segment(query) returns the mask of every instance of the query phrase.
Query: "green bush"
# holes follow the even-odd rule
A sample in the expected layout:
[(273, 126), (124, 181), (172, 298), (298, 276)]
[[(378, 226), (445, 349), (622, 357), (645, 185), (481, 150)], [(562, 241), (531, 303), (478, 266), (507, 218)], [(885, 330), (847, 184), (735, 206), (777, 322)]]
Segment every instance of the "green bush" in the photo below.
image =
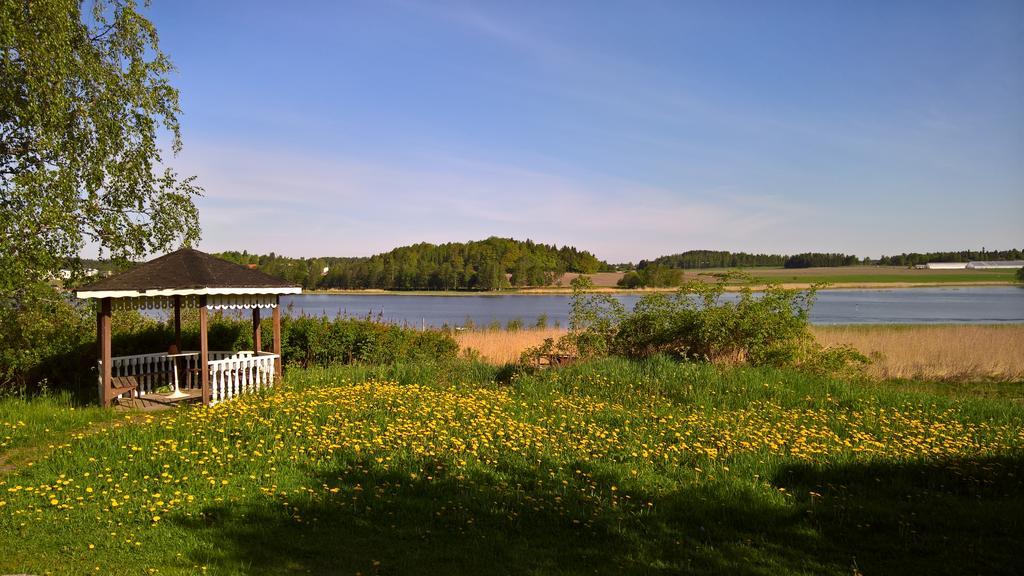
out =
[(589, 277), (579, 276), (572, 281), (573, 294), (570, 307), (570, 332), (558, 346), (565, 351), (575, 351), (572, 355), (587, 358), (605, 356), (611, 352), (610, 343), (617, 332), (618, 326), (626, 316), (625, 309), (619, 300), (610, 294), (588, 292), (594, 287)]
[(724, 299), (726, 277), (713, 284), (692, 282), (674, 294), (651, 294), (640, 299), (632, 312), (619, 323), (608, 347), (613, 353), (628, 357), (647, 357), (657, 354), (665, 354), (679, 358), (704, 360), (721, 363), (785, 366), (799, 364), (812, 348), (813, 338), (808, 329), (807, 315), (814, 299), (815, 289), (804, 291), (789, 290), (776, 286), (769, 286), (755, 294), (749, 285), (743, 288), (735, 302)]
[[(796, 366), (823, 373), (856, 372), (869, 361), (850, 347), (823, 349), (817, 344), (809, 330), (808, 315), (816, 294), (817, 286), (805, 291), (785, 289), (777, 285), (769, 285), (757, 293), (752, 290), (749, 277), (734, 273), (720, 276), (715, 283), (690, 282), (673, 294), (657, 293), (643, 296), (630, 312), (626, 312), (619, 301), (608, 295), (587, 292), (593, 286), (585, 279), (575, 282), (570, 321), (571, 332), (558, 340), (548, 339), (541, 345), (523, 352), (521, 362), (540, 364), (542, 358), (594, 358), (612, 355), (630, 358), (648, 358), (661, 355), (681, 360), (762, 366)], [(726, 285), (738, 279), (747, 281), (735, 300), (725, 297)]]
[(619, 280), (616, 284), (620, 287), (632, 289), (642, 287), (643, 285), (643, 280), (639, 273), (635, 271), (628, 271)]
[(399, 326), (355, 319), (300, 316), (296, 318), (286, 317), (282, 319), (282, 355), (285, 363), (304, 366), (360, 363), (373, 364), (385, 364), (401, 361), (424, 360), (451, 360), (457, 357), (458, 345), (449, 334), (439, 331), (417, 331)]
[(83, 376), (81, 368), (96, 352), (95, 340), (96, 322), (87, 314), (67, 301), (63, 296), (44, 284), (29, 286), (20, 300), (5, 302), (0, 305), (0, 376), (0, 395), (24, 395), (57, 387), (79, 388), (89, 378), (87, 370)]

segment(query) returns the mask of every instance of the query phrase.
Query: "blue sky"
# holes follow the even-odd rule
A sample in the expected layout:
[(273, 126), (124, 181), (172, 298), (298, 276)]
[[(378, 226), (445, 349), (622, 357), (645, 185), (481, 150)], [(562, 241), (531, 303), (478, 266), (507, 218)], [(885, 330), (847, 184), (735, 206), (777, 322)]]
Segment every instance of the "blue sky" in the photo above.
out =
[(1024, 247), (1024, 2), (829, 2), (405, 2), (223, 2), (156, 0), (147, 13), (159, 29), (162, 46), (179, 68), (173, 82), (181, 89), (184, 151), (170, 162), (179, 172), (197, 175), (207, 194), (200, 202), (204, 250), (244, 249), (295, 256), (367, 255), (410, 243), (472, 240), (498, 235), (585, 248), (610, 261), (633, 261), (696, 248), (766, 252), (837, 251), (874, 256), (905, 251)]

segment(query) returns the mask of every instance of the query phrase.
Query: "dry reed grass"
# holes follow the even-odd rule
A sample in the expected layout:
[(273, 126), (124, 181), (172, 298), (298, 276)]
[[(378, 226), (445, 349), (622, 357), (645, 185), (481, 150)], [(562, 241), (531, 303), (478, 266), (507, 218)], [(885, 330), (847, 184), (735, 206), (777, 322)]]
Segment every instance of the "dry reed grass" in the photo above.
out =
[[(848, 325), (844, 326), (813, 326), (812, 331), (819, 342), (825, 346), (850, 345), (873, 359), (867, 373), (877, 378), (924, 378), (948, 380), (992, 379), (1001, 380), (1024, 380), (1024, 325), (1008, 325), (866, 326)], [(557, 338), (566, 333), (565, 329), (550, 328), (513, 331), (473, 331), (460, 333), (456, 337), (463, 351), (472, 347), (487, 363), (502, 364), (517, 361), (525, 349), (542, 343), (545, 338)]]
[(820, 343), (827, 346), (847, 344), (874, 359), (868, 374), (881, 378), (929, 378), (947, 380), (991, 379), (1004, 380), (1024, 380), (1024, 325), (855, 326), (816, 326), (811, 329)]
[(546, 337), (556, 339), (567, 333), (564, 328), (533, 328), (514, 331), (498, 330), (481, 330), (460, 332), (455, 336), (464, 355), (469, 348), (477, 352), (484, 361), (493, 364), (504, 364), (518, 361), (523, 351), (528, 348), (542, 344)]

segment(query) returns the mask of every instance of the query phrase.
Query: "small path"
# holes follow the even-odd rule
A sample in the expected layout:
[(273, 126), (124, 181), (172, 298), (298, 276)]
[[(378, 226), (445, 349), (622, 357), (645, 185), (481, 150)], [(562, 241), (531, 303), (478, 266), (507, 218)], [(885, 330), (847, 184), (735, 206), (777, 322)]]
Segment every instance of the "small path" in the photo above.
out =
[[(54, 442), (48, 441), (39, 444), (17, 447), (0, 454), (0, 475), (4, 475), (18, 469), (23, 462), (30, 460), (36, 460), (48, 453), (50, 446), (42, 444), (53, 444)], [(82, 428), (75, 428), (67, 430), (61, 433), (61, 437), (69, 437), (84, 430), (84, 434), (98, 433), (107, 429), (115, 423), (131, 419), (129, 417), (105, 422), (93, 422)]]
[(25, 461), (41, 459), (48, 451), (48, 445), (80, 433), (89, 434), (100, 433), (118, 423), (130, 424), (133, 420), (133, 414), (145, 414), (170, 410), (184, 404), (197, 404), (201, 402), (201, 390), (190, 389), (182, 391), (188, 395), (182, 398), (172, 399), (162, 394), (149, 394), (141, 398), (134, 398), (116, 403), (112, 410), (116, 416), (110, 420), (90, 423), (83, 428), (73, 428), (60, 432), (57, 436), (41, 438), (40, 443), (10, 449), (0, 454), (0, 476), (16, 471)]

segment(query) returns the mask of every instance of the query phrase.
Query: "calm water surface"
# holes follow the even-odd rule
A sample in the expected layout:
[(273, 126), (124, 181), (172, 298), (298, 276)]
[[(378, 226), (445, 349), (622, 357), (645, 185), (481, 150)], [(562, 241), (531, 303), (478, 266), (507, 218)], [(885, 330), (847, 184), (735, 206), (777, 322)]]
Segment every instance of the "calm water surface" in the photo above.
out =
[[(526, 325), (532, 325), (540, 315), (547, 315), (548, 325), (568, 326), (570, 295), (483, 295), (461, 296), (334, 294), (327, 295), (313, 294), (282, 297), (282, 305), (292, 314), (365, 317), (369, 315), (390, 322), (419, 326), (464, 325), (469, 318), (478, 326), (499, 322), (503, 325), (518, 318)], [(810, 315), (813, 324), (895, 323), (1024, 323), (1024, 287), (999, 287), (925, 288), (867, 290), (822, 290)], [(618, 295), (618, 299), (630, 310), (639, 297), (634, 295)]]

